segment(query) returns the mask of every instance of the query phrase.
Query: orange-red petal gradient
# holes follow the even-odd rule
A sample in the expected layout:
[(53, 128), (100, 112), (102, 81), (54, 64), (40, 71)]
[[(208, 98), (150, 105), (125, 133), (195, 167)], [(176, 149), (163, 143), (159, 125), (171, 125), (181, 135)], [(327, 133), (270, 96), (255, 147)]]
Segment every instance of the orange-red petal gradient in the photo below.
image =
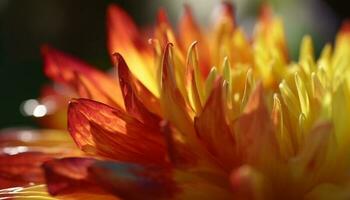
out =
[(199, 64), (202, 74), (206, 77), (209, 72), (211, 67), (210, 64), (211, 63), (210, 58), (210, 53), (207, 40), (206, 39), (204, 35), (201, 31), (194, 18), (190, 7), (186, 5), (182, 16), (179, 23), (179, 37), (182, 43), (184, 51), (185, 52), (195, 40), (196, 42), (197, 40), (198, 44)]
[(166, 164), (167, 160), (166, 145), (163, 137), (159, 130), (155, 129), (148, 125), (141, 122), (119, 109), (110, 107), (101, 103), (86, 99), (72, 100), (69, 106), (68, 113), (68, 128), (73, 138), (80, 148), (87, 153), (93, 155), (97, 155), (116, 160), (140, 163)]
[(231, 131), (226, 121), (225, 114), (225, 110), (224, 112), (226, 102), (223, 96), (223, 92), (224, 87), (222, 79), (217, 80), (210, 96), (204, 107), (203, 111), (196, 117), (194, 122), (197, 134), (200, 139), (207, 148), (212, 155), (219, 161), (219, 165), (223, 166), (226, 171), (229, 171), (238, 164), (240, 160), (238, 156), (236, 151), (237, 147), (234, 135)]
[[(148, 106), (146, 109), (145, 105), (153, 105), (155, 101), (155, 97), (146, 99), (142, 99), (142, 102), (137, 96), (137, 89), (135, 85), (137, 81), (130, 71), (123, 58), (120, 54), (116, 53), (115, 55), (118, 72), (119, 81), (124, 100), (125, 107), (127, 112), (135, 118), (146, 124), (155, 128), (159, 127), (159, 123), (161, 118), (148, 110)], [(146, 90), (146, 88), (143, 89)]]
[(73, 57), (47, 46), (43, 46), (42, 51), (44, 58), (45, 65), (44, 70), (47, 76), (59, 83), (65, 84), (76, 90), (77, 93), (82, 97), (91, 98), (95, 100), (100, 101), (109, 105), (123, 108), (123, 101), (118, 81), (106, 75), (102, 72), (87, 64)]
[(153, 56), (153, 52), (151, 46), (147, 44), (147, 38), (142, 38), (140, 33), (136, 26), (132, 20), (124, 10), (115, 5), (110, 5), (107, 11), (108, 43), (109, 53), (113, 61), (113, 53), (120, 53), (124, 58), (130, 69), (141, 82), (154, 94), (158, 97), (158, 88), (154, 85), (153, 81), (155, 76), (155, 65)]
[(45, 175), (46, 182), (49, 193), (54, 196), (58, 195), (60, 196), (71, 195), (75, 193), (84, 193), (87, 197), (91, 195), (101, 195), (106, 197), (104, 198), (109, 198), (113, 199), (107, 193), (90, 175), (88, 169), (95, 161), (94, 159), (86, 158), (63, 158), (65, 159), (53, 160), (44, 163), (43, 168)]
[(256, 87), (252, 93), (244, 110), (242, 116), (240, 116), (236, 122), (237, 138), (241, 151), (240, 153), (244, 154), (245, 162), (252, 163), (259, 165), (263, 163), (267, 164), (278, 157), (279, 152), (272, 122), (271, 118), (265, 103), (263, 91), (263, 87), (260, 82)]
[(41, 152), (24, 152), (13, 155), (5, 154), (0, 154), (0, 189), (5, 188), (14, 187), (25, 186), (32, 183), (44, 183), (44, 177), (41, 169), (41, 165), (46, 161), (50, 160), (57, 156), (57, 155), (43, 153)]

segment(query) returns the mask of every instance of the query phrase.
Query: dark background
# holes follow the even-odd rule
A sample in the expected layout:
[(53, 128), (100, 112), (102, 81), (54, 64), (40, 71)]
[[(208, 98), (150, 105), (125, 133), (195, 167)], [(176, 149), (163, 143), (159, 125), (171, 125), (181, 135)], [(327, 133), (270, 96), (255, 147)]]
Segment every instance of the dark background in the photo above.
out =
[[(19, 110), (19, 106), (24, 100), (38, 97), (42, 85), (49, 82), (44, 75), (42, 71), (42, 62), (40, 54), (40, 45), (47, 43), (54, 47), (67, 52), (87, 61), (87, 62), (105, 69), (110, 67), (109, 61), (106, 50), (105, 17), (105, 10), (108, 4), (113, 3), (117, 3), (122, 7), (135, 19), (136, 23), (143, 26), (152, 24), (156, 10), (157, 2), (150, 0), (128, 0), (122, 1), (100, 0), (0, 0), (0, 128), (19, 126), (36, 126), (31, 118), (22, 116)], [(324, 0), (320, 1), (325, 5), (334, 13), (335, 19), (335, 27), (339, 27), (340, 22), (350, 15), (346, 2), (338, 1)], [(170, 18), (174, 19), (177, 17), (173, 15)]]

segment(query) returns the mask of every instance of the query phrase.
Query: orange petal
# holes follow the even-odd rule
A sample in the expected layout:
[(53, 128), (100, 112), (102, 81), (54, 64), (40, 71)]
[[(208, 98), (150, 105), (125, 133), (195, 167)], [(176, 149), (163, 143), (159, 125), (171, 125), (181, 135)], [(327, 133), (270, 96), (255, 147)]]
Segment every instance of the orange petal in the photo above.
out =
[[(144, 40), (140, 37), (140, 33), (133, 21), (125, 11), (121, 8), (116, 5), (111, 5), (108, 7), (107, 14), (108, 41), (110, 56), (117, 52), (127, 55), (132, 52), (136, 50), (142, 52), (149, 52), (149, 48)], [(126, 58), (128, 62), (130, 57)], [(136, 53), (138, 52), (133, 52)]]
[(263, 163), (268, 164), (270, 160), (274, 160), (279, 153), (277, 146), (277, 142), (275, 137), (274, 128), (273, 124), (264, 101), (263, 88), (261, 83), (259, 83), (254, 90), (251, 95), (245, 107), (242, 115), (237, 119), (236, 124), (237, 136), (237, 142), (244, 155), (242, 157), (246, 158), (248, 163), (252, 162), (255, 163)]
[(71, 101), (68, 111), (68, 123), (69, 131), (75, 141), (82, 150), (90, 154), (97, 155), (117, 160), (141, 163), (152, 163), (163, 164), (167, 163), (166, 147), (164, 141), (164, 139), (159, 130), (153, 129), (149, 126), (140, 122), (122, 111), (94, 101), (85, 99), (79, 99)]
[(206, 77), (209, 72), (211, 67), (210, 54), (209, 50), (208, 43), (205, 38), (199, 27), (195, 21), (190, 7), (186, 5), (185, 4), (185, 8), (184, 13), (181, 18), (179, 24), (179, 39), (180, 37), (182, 43), (183, 49), (188, 49), (193, 42), (196, 41), (198, 42), (199, 64), (202, 74)]
[(167, 14), (164, 9), (159, 9), (157, 15), (157, 22), (154, 34), (154, 38), (158, 39), (158, 40), (163, 48), (164, 47), (169, 43), (175, 44), (177, 46), (178, 43), (173, 30), (170, 22), (169, 21)]
[(118, 71), (118, 75), (122, 93), (123, 94), (125, 107), (128, 113), (134, 117), (142, 122), (151, 126), (155, 128), (159, 127), (160, 118), (148, 110), (143, 103), (148, 101), (147, 105), (153, 104), (152, 99), (145, 99), (141, 102), (136, 95), (137, 91), (133, 83), (135, 83), (135, 79), (129, 70), (123, 58), (120, 54), (116, 53), (115, 55)]
[(139, 36), (141, 35), (136, 26), (126, 12), (117, 6), (111, 4), (108, 8), (107, 20), (108, 38), (108, 44), (110, 56), (111, 56), (115, 53), (119, 53), (124, 56), (126, 62), (130, 68), (131, 72), (156, 96), (159, 96), (159, 93), (157, 85), (155, 82), (154, 77), (156, 77), (156, 72), (152, 49), (146, 42), (147, 40)]
[[(123, 101), (121, 93), (118, 82), (112, 78), (97, 70), (85, 63), (61, 52), (47, 46), (44, 46), (42, 49), (43, 57), (44, 55), (45, 68), (44, 68), (46, 75), (55, 81), (61, 83), (65, 84), (73, 88), (84, 97), (87, 97), (87, 91), (91, 94), (89, 97), (91, 97), (95, 100), (101, 101), (110, 105), (121, 107), (123, 107)], [(81, 92), (81, 88), (85, 88), (85, 92)], [(77, 75), (79, 79), (77, 81)]]
[(222, 66), (222, 62), (226, 56), (230, 59), (232, 52), (235, 52), (235, 49), (232, 49), (232, 36), (235, 29), (234, 7), (229, 2), (222, 2), (219, 6), (214, 14), (219, 16), (215, 16), (215, 22), (212, 35), (211, 36), (210, 41), (212, 41), (211, 49), (212, 55), (213, 53), (212, 60), (212, 65), (219, 67), (219, 71), (221, 71), (220, 67)]
[(221, 79), (216, 81), (215, 87), (214, 87), (210, 96), (206, 103), (202, 112), (195, 119), (194, 123), (198, 137), (208, 149), (211, 154), (217, 159), (221, 166), (223, 166), (226, 170), (230, 170), (240, 162), (240, 159), (237, 155), (236, 149), (237, 149), (235, 138), (234, 138), (226, 121), (224, 108), (225, 108), (226, 99), (223, 99), (223, 82)]
[(261, 8), (260, 16), (259, 17), (259, 21), (254, 31), (254, 40), (255, 40), (262, 43), (264, 48), (270, 48), (269, 51), (272, 49), (276, 49), (281, 55), (284, 61), (288, 61), (288, 53), (284, 30), (282, 21), (278, 18), (273, 16), (273, 13), (271, 7), (266, 4), (264, 4)]
[(165, 120), (161, 122), (161, 130), (165, 137), (167, 144), (168, 153), (169, 159), (171, 162), (173, 166), (180, 167), (192, 167), (197, 165), (199, 160), (199, 157), (203, 155), (195, 152), (199, 150), (193, 143), (189, 143), (187, 139), (187, 138), (183, 136), (185, 135), (180, 133), (166, 121)]

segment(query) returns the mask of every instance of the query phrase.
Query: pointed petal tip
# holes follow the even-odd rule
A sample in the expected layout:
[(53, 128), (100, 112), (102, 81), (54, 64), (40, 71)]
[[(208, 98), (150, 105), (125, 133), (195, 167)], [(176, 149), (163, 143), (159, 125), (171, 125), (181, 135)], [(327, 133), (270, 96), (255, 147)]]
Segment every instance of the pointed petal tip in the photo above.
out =
[(340, 32), (345, 33), (346, 33), (350, 34), (350, 19), (346, 19), (348, 20), (343, 21), (341, 25)]
[(231, 3), (227, 1), (222, 1), (220, 5), (220, 10), (224, 17), (225, 16), (231, 17), (233, 18), (235, 14), (235, 6)]
[(125, 64), (125, 61), (123, 57), (119, 52), (116, 52), (112, 54), (114, 64), (119, 68), (119, 66), (123, 61)]
[(50, 49), (51, 48), (50, 45), (46, 44), (42, 44), (44, 45), (41, 45), (40, 50), (42, 55), (45, 55)]
[(260, 15), (261, 19), (266, 19), (266, 20), (271, 18), (273, 14), (273, 12), (272, 8), (269, 4), (265, 2), (265, 3), (262, 4), (260, 8)]
[(158, 9), (157, 14), (157, 24), (163, 24), (161, 23), (169, 24), (169, 21), (168, 16), (166, 10), (162, 7)]
[(107, 14), (110, 15), (120, 15), (125, 13), (124, 9), (123, 9), (119, 6), (115, 4), (112, 3), (108, 5), (107, 8)]
[(195, 48), (193, 47), (197, 47), (198, 43), (197, 39), (196, 41), (195, 39), (191, 44), (189, 48), (190, 49)]
[(173, 43), (169, 42), (166, 44), (166, 48), (165, 49), (167, 50), (173, 47), (174, 47)]

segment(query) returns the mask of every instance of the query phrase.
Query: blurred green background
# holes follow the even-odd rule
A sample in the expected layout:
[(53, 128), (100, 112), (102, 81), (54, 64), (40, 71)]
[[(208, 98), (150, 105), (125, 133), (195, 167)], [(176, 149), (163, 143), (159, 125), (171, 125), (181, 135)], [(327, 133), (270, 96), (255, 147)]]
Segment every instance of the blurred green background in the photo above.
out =
[[(42, 72), (42, 62), (40, 54), (40, 46), (45, 43), (74, 55), (104, 69), (112, 67), (106, 52), (105, 15), (106, 6), (111, 3), (117, 3), (126, 10), (140, 26), (149, 26), (153, 24), (155, 13), (160, 5), (168, 11), (171, 21), (175, 24), (182, 11), (183, 3), (191, 4), (200, 23), (205, 25), (209, 18), (212, 9), (220, 0), (166, 0), (162, 1), (152, 0), (114, 0), (30, 0), (26, 1), (20, 0), (0, 0), (0, 97), (0, 128), (19, 126), (35, 126), (34, 120), (29, 117), (23, 117), (19, 109), (20, 104), (27, 99), (38, 97), (42, 85), (49, 82)], [(300, 41), (303, 34), (307, 33), (313, 36), (315, 40), (317, 51), (327, 42), (332, 42), (341, 22), (350, 15), (346, 1), (316, 0), (271, 0), (270, 3), (278, 15), (282, 16), (285, 21), (286, 32), (292, 57), (296, 59)], [(238, 21), (247, 31), (251, 31), (262, 0), (236, 0), (232, 2), (236, 5)]]

